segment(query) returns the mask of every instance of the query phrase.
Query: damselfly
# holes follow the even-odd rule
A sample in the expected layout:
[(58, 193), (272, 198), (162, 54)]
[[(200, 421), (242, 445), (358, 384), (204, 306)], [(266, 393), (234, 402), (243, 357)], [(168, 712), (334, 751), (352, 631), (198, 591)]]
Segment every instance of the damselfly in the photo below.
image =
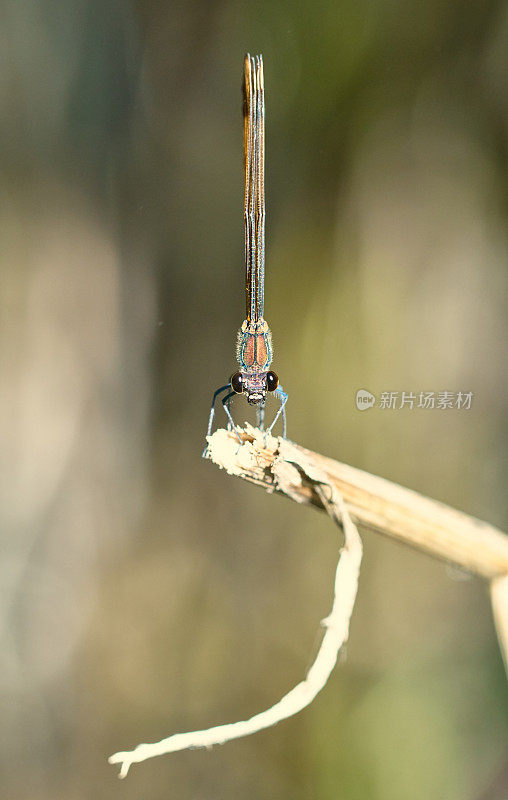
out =
[(247, 54), (244, 63), (244, 157), (245, 191), (244, 215), (245, 227), (246, 311), (246, 317), (238, 333), (237, 344), (237, 358), (240, 368), (231, 377), (229, 382), (214, 392), (210, 413), (207, 434), (211, 434), (216, 398), (223, 394), (222, 403), (232, 427), (240, 438), (230, 411), (230, 401), (237, 394), (245, 394), (248, 403), (257, 406), (257, 422), (260, 429), (264, 429), (264, 413), (267, 391), (272, 393), (280, 400), (280, 406), (274, 419), (266, 432), (271, 432), (278, 418), (282, 413), (283, 437), (287, 436), (285, 406), (288, 397), (280, 385), (277, 374), (270, 369), (272, 358), (272, 343), (270, 330), (263, 316), (264, 306), (265, 199), (264, 192), (264, 89), (263, 62), (261, 54), (253, 57)]

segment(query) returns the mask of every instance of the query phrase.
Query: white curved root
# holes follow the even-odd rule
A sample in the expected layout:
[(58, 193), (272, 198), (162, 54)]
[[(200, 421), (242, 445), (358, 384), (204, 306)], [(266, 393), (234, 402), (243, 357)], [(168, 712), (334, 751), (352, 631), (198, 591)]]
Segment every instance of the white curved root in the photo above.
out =
[(155, 756), (192, 748), (209, 747), (256, 733), (294, 715), (309, 705), (325, 685), (336, 663), (339, 651), (348, 638), (350, 621), (357, 592), (359, 573), (362, 555), (362, 544), (357, 530), (342, 499), (334, 488), (327, 485), (325, 489), (332, 495), (328, 500), (322, 487), (317, 488), (327, 512), (344, 529), (345, 543), (340, 553), (335, 578), (333, 606), (329, 615), (322, 623), (326, 630), (316, 658), (304, 680), (298, 684), (279, 701), (268, 709), (246, 720), (217, 726), (203, 730), (174, 734), (156, 743), (140, 744), (133, 750), (117, 752), (108, 759), (111, 764), (121, 764), (119, 778), (125, 778), (131, 765)]

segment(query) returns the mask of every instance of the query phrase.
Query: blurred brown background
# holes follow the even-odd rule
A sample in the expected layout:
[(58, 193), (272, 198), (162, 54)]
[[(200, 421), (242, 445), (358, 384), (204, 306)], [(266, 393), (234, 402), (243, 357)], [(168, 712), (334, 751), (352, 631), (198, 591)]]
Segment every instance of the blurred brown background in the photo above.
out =
[[(425, 556), (367, 534), (359, 598), (346, 655), (312, 708), (270, 731), (212, 750), (175, 754), (133, 767), (126, 782), (119, 782), (107, 755), (173, 733), (244, 718), (269, 706), (304, 676), (319, 643), (319, 621), (329, 610), (338, 536), (325, 518), (226, 477), (201, 458), (211, 392), (233, 372), (235, 337), (243, 317), (242, 59), (245, 51), (264, 54), (267, 115), (267, 316), (276, 344), (274, 366), (288, 392), (288, 435), (299, 443), (428, 494), (507, 529), (507, 424), (508, 6), (501, 2), (331, 0), (271, 3), (5, 0), (1, 8), (0, 85), (1, 243), (0, 304), (2, 476), (1, 639), (1, 796), (13, 800), (193, 799), (495, 800), (508, 797), (506, 684), (484, 585)], [(372, 391), (473, 391), (472, 410), (356, 410), (353, 397), (360, 387)], [(248, 408), (242, 398), (235, 403), (236, 419), (246, 419)]]

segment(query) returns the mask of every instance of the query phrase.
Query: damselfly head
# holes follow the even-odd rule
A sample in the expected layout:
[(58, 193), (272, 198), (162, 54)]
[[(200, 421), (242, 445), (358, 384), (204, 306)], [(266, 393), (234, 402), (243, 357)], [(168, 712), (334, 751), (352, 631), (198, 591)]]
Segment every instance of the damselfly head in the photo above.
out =
[(236, 393), (244, 393), (249, 404), (257, 405), (264, 404), (266, 398), (267, 388), (267, 372), (236, 372), (231, 377), (230, 382), (232, 390)]
[(267, 392), (272, 392), (277, 389), (279, 381), (276, 373), (272, 371), (266, 372), (256, 372), (252, 373), (244, 372), (237, 372), (232, 375), (230, 379), (231, 388), (236, 394), (245, 393), (247, 401), (253, 405), (264, 404)]

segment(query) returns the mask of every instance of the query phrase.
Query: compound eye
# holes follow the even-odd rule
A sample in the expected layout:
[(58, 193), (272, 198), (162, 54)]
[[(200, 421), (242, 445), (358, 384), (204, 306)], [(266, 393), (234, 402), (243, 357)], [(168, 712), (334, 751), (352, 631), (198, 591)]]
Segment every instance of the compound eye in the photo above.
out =
[(267, 386), (268, 391), (272, 392), (276, 390), (279, 384), (279, 380), (277, 375), (274, 371), (269, 371), (266, 376)]
[(243, 389), (243, 377), (242, 373), (236, 371), (231, 377), (230, 381), (232, 389), (236, 393), (242, 393)]

